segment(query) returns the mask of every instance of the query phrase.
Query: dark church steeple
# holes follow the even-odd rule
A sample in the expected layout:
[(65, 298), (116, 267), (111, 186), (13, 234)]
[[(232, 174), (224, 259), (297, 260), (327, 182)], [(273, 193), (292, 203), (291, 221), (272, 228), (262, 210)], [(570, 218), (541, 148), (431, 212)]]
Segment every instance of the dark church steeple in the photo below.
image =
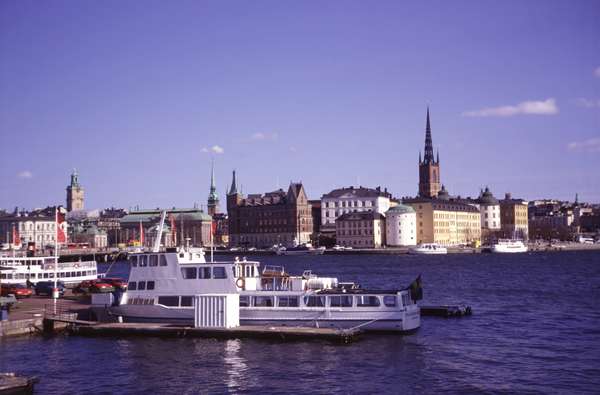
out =
[(425, 142), (423, 161), (419, 153), (419, 196), (422, 197), (432, 198), (436, 197), (440, 189), (439, 158), (439, 150), (437, 153), (437, 158), (434, 157), (429, 108), (428, 106), (427, 111), (426, 119)]

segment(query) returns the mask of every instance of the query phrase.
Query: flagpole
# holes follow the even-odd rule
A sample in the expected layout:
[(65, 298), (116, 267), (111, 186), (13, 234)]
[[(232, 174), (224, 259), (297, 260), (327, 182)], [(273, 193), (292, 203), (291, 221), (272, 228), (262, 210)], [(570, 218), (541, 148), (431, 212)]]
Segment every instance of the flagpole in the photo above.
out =
[(53, 299), (53, 307), (54, 315), (58, 314), (57, 313), (57, 300), (58, 296), (57, 279), (58, 255), (58, 205), (55, 209), (55, 247), (54, 249), (55, 253), (54, 276)]
[(210, 235), (211, 253), (211, 263), (214, 262), (214, 255), (213, 257), (214, 252), (213, 235), (213, 220), (211, 219)]

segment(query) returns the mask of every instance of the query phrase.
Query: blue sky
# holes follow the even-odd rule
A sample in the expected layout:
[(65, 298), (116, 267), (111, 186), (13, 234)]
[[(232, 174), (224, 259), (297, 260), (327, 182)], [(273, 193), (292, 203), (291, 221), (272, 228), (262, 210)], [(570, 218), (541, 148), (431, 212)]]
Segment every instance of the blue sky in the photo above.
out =
[(5, 0), (0, 5), (0, 208), (37, 207), (63, 202), (71, 168), (77, 168), (86, 191), (86, 208), (182, 206), (205, 204), (208, 193), (211, 157), (215, 159), (217, 187), (223, 201), (234, 167), (246, 194), (286, 187), (290, 180), (304, 182), (309, 198), (316, 198), (336, 187), (359, 184), (386, 187), (396, 196), (416, 195), (418, 151), (423, 149), (426, 105), (430, 105), (434, 148), (440, 151), (442, 181), (452, 195), (475, 196), (487, 184), (498, 197), (507, 192), (526, 199), (549, 197), (572, 200), (577, 191), (581, 200), (600, 202), (600, 3), (596, 1), (355, 2), (275, 1), (127, 1), (64, 1), (42, 2)]

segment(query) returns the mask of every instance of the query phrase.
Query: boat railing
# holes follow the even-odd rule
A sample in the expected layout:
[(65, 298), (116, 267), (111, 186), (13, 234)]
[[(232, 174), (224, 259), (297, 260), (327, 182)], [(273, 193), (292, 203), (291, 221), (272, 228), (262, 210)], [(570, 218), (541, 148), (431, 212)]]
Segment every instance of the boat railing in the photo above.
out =
[(287, 272), (286, 274), (283, 266), (269, 265), (265, 265), (262, 271), (262, 275), (265, 276), (271, 277), (276, 276), (287, 276)]

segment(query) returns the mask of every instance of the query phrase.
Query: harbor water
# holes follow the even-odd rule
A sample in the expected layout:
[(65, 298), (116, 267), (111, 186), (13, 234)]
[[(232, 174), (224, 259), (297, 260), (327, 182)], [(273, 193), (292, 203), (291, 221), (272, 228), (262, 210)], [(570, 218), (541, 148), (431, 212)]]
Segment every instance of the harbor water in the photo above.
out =
[[(366, 335), (358, 342), (345, 345), (319, 341), (284, 342), (253, 339), (236, 340), (133, 338), (88, 338), (64, 335), (50, 337), (36, 336), (0, 340), (0, 371), (12, 371), (41, 378), (36, 390), (43, 394), (108, 393), (134, 394), (151, 393), (195, 394), (200, 393), (586, 393), (597, 393), (600, 386), (600, 251), (508, 254), (390, 255), (259, 256), (262, 264), (284, 265), (288, 273), (297, 274), (308, 268), (322, 276), (336, 276), (342, 281), (357, 281), (365, 288), (395, 289), (407, 285), (421, 273), (424, 289), (424, 304), (469, 304), (473, 309), (473, 316), (460, 318), (423, 317), (421, 329), (413, 335)], [(111, 270), (111, 275), (128, 276), (127, 263), (116, 263)], [(233, 257), (216, 255), (220, 260)]]

